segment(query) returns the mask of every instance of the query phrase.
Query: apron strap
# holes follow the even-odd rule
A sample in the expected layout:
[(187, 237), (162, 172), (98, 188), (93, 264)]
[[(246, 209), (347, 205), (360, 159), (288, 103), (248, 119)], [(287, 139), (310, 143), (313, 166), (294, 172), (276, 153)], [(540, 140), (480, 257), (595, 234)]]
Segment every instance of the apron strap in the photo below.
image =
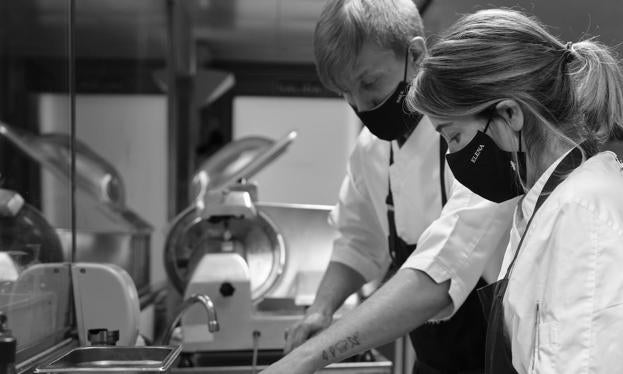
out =
[[(441, 205), (443, 209), (448, 200), (445, 182), (445, 172), (446, 158), (445, 158), (448, 147), (446, 142), (444, 138), (440, 134), (439, 159), (440, 187), (441, 199)], [(386, 198), (386, 205), (393, 207), (393, 195), (391, 191), (391, 183), (388, 177), (388, 194)], [(391, 143), (390, 144), (389, 166), (393, 165), (394, 161), (393, 150)]]
[[(385, 200), (387, 209), (387, 219), (389, 231), (388, 240), (388, 245), (391, 259), (393, 264), (397, 267), (401, 265), (406, 259), (416, 248), (416, 244), (407, 244), (397, 233), (395, 218), (394, 204), (390, 178), (388, 176), (388, 193)], [(441, 135), (440, 137), (439, 156), (440, 188), (442, 209), (447, 202), (447, 196), (445, 182), (445, 156), (447, 148), (447, 144)], [(394, 164), (394, 156), (393, 147), (390, 141), (389, 167)]]
[(505, 323), (503, 302), (511, 274), (527, 233), (538, 210), (555, 189), (568, 175), (581, 164), (583, 160), (592, 157), (597, 151), (596, 143), (584, 142), (573, 149), (563, 158), (545, 184), (538, 198), (533, 212), (522, 235), (512, 260), (507, 269), (504, 278), (479, 290), (479, 295), (483, 304), (483, 308), (488, 316), (485, 368), (485, 374), (517, 374), (512, 363), (512, 354), (510, 338), (507, 332)]
[(444, 138), (440, 134), (440, 148), (439, 159), (440, 181), (440, 185), (441, 197), (442, 209), (447, 202), (447, 196), (445, 182), (445, 166), (446, 160), (445, 156), (448, 148), (447, 144)]
[(598, 150), (596, 143), (591, 141), (585, 141), (570, 151), (560, 162), (546, 182), (538, 198), (533, 212), (526, 226), (512, 260), (507, 270), (505, 278), (508, 278), (510, 274), (532, 221), (538, 210), (558, 185), (563, 182), (566, 177), (582, 163), (583, 157), (587, 159), (595, 155)]

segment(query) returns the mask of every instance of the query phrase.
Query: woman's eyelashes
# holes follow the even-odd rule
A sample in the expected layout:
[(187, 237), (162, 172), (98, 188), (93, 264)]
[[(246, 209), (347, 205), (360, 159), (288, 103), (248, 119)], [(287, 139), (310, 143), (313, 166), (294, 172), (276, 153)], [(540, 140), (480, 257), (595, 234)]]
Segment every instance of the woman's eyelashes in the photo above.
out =
[(376, 87), (378, 80), (379, 82), (379, 77), (375, 75), (376, 76), (369, 76), (364, 78), (361, 82), (361, 88), (365, 91), (374, 90)]
[(374, 109), (381, 105), (383, 103), (383, 99), (381, 98), (379, 99), (374, 99), (370, 101), (369, 107), (372, 109)]
[(376, 81), (364, 81), (361, 86), (364, 91), (369, 91), (374, 89)]

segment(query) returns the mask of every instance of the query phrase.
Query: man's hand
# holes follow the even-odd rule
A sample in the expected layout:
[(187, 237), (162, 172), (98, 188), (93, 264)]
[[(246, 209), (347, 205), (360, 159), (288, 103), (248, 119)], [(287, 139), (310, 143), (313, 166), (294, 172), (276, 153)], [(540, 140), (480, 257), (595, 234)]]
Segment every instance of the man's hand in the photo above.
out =
[(321, 281), (315, 298), (313, 303), (307, 310), (302, 320), (290, 328), (286, 333), (286, 343), (284, 349), (286, 354), (294, 349), (316, 334), (325, 329), (332, 323), (332, 318), (333, 314), (343, 303), (347, 297), (361, 287), (365, 282), (363, 276), (355, 270), (344, 264), (337, 262), (330, 262), (326, 271)]
[(317, 311), (308, 311), (303, 319), (288, 329), (286, 333), (286, 342), (284, 350), (284, 353), (287, 354), (310, 338), (310, 337), (327, 328), (332, 323), (332, 317), (330, 314)]

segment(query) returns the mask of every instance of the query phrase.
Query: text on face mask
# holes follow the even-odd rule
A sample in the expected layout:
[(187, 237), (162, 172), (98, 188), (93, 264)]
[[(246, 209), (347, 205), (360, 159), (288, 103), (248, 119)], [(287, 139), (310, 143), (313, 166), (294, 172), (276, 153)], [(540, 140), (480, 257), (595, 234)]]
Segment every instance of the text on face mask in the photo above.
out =
[(470, 160), (472, 163), (476, 163), (477, 160), (481, 152), (484, 147), (484, 145), (482, 144), (480, 144), (474, 153)]

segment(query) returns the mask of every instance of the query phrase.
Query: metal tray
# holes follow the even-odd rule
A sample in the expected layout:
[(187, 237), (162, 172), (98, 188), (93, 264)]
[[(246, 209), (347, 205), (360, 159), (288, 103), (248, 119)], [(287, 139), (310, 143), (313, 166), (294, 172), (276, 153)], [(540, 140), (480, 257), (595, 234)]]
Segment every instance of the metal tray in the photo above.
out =
[(75, 349), (46, 365), (35, 369), (34, 373), (112, 373), (128, 373), (167, 372), (181, 351), (182, 346), (122, 347), (95, 346), (97, 347), (80, 347)]
[[(198, 352), (190, 354), (181, 353), (180, 363), (190, 364), (192, 367), (176, 367), (171, 369), (171, 374), (247, 374), (263, 370), (283, 357), (283, 350), (258, 350), (257, 364), (255, 368), (251, 365), (253, 351), (226, 351)], [(334, 373), (351, 374), (392, 374), (393, 364), (375, 349), (356, 355), (341, 362), (332, 364), (316, 372), (316, 374), (330, 374)]]

